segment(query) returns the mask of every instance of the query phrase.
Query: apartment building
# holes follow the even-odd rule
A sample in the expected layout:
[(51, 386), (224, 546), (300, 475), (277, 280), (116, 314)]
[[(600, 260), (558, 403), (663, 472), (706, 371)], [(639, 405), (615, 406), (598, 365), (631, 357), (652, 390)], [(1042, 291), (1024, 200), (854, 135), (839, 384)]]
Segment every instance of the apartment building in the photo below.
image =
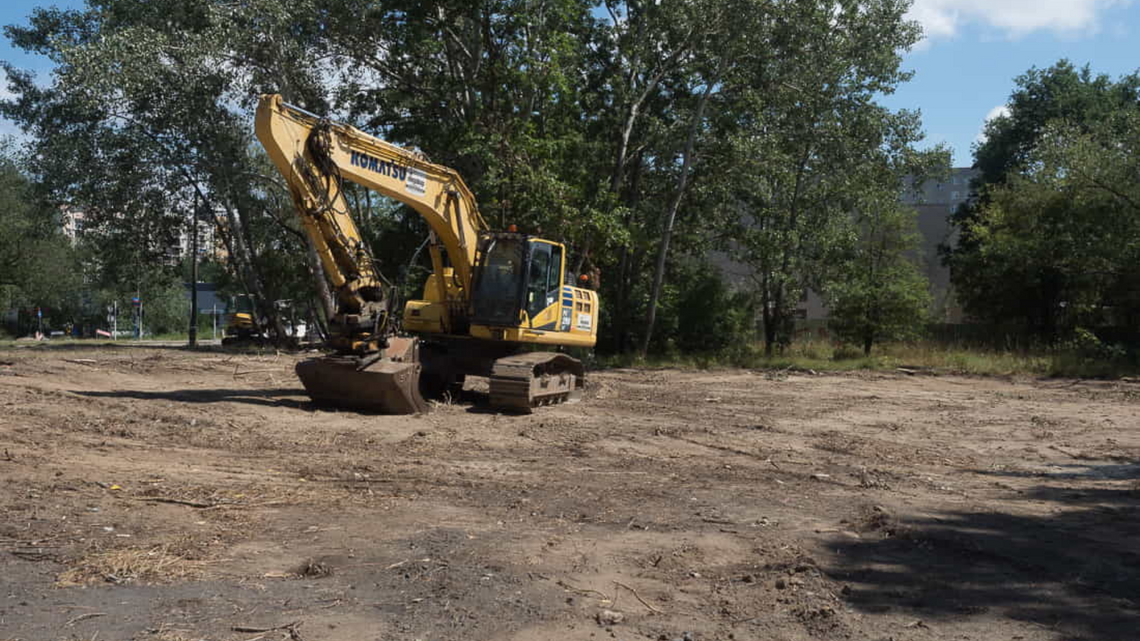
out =
[[(951, 286), (949, 269), (943, 266), (938, 250), (941, 244), (955, 242), (950, 218), (957, 208), (970, 199), (970, 183), (977, 175), (977, 170), (970, 168), (953, 168), (946, 177), (915, 184), (909, 179), (899, 201), (917, 211), (917, 224), (922, 240), (917, 259), (926, 273), (934, 300), (932, 312), (936, 320), (944, 322), (961, 322), (962, 313), (954, 298)], [(732, 260), (728, 253), (714, 252), (709, 256), (733, 287), (747, 288), (751, 286), (750, 271), (747, 266)], [(796, 315), (799, 320), (821, 321), (828, 319), (828, 309), (823, 298), (814, 291), (806, 291), (797, 306)]]
[(939, 245), (944, 243), (952, 245), (955, 240), (950, 217), (970, 196), (970, 183), (978, 176), (978, 171), (971, 168), (953, 168), (948, 177), (938, 180), (928, 180), (917, 186), (910, 182), (901, 197), (901, 201), (917, 210), (917, 222), (922, 241), (919, 258), (928, 278), (934, 300), (933, 311), (937, 320), (944, 322), (961, 322), (962, 312), (953, 295), (949, 269), (943, 265), (938, 252)]

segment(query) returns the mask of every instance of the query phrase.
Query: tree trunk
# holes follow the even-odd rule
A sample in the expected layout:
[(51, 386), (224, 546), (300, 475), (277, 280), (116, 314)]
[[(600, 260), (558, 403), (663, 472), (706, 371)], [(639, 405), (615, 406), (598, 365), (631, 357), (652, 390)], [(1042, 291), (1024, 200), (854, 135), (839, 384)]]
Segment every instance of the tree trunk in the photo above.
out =
[(613, 324), (614, 349), (616, 353), (623, 353), (626, 347), (627, 317), (629, 286), (628, 279), (629, 249), (623, 246), (619, 250), (618, 271), (615, 290), (614, 312), (611, 316)]
[(327, 328), (324, 320), (314, 304), (311, 298), (308, 304), (310, 320), (315, 332), (322, 342), (327, 341), (329, 337)]
[(264, 318), (272, 324), (279, 340), (285, 337), (284, 327), (277, 314), (272, 301), (267, 300), (267, 292), (262, 278), (253, 257), (252, 237), (248, 224), (234, 209), (227, 204), (223, 203), (232, 240), (229, 244), (241, 277), (253, 298), (257, 309)]
[(336, 311), (336, 303), (328, 284), (328, 280), (321, 262), (312, 243), (306, 236), (304, 243), (306, 251), (306, 256), (310, 274), (312, 278), (326, 318), (332, 318)]
[(766, 357), (770, 357), (774, 355), (774, 348), (776, 340), (776, 331), (774, 315), (766, 308), (763, 314), (764, 320), (764, 329), (765, 337), (764, 352)]
[(643, 357), (648, 351), (655, 323), (657, 307), (662, 288), (668, 251), (678, 209), (687, 186), (697, 134), (714, 82), (710, 81), (701, 97), (691, 123), (682, 156), (682, 166), (676, 190), (669, 206), (655, 267), (652, 287), (647, 315), (646, 328), (640, 348), (640, 353)]
[(773, 336), (776, 345), (780, 346), (782, 353), (784, 346), (783, 338), (784, 326), (789, 319), (785, 317), (785, 305), (786, 287), (782, 279), (776, 287), (774, 295), (774, 303), (772, 311), (773, 327)]
[(765, 342), (765, 356), (771, 357), (773, 354), (775, 339), (775, 331), (774, 320), (771, 308), (771, 300), (770, 283), (767, 271), (765, 271), (762, 280), (761, 300)]

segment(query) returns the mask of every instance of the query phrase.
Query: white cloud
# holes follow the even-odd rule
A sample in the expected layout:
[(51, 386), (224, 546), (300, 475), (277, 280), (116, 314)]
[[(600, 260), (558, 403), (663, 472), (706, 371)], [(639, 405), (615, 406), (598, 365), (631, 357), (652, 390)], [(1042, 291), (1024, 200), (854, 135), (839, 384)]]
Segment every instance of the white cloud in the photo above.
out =
[(984, 121), (987, 123), (992, 120), (999, 117), (1007, 117), (1011, 115), (1011, 112), (1009, 106), (1005, 104), (997, 105), (989, 111), (985, 117)]
[(1103, 12), (1110, 7), (1131, 4), (1132, 0), (916, 0), (908, 13), (908, 17), (921, 23), (928, 39), (952, 38), (964, 24), (977, 24), (994, 29), (1013, 39), (1042, 29), (1069, 36), (1096, 32), (1099, 27), (1099, 20)]
[(8, 84), (8, 75), (6, 71), (0, 68), (0, 100), (10, 100), (15, 96), (10, 90)]
[(979, 144), (986, 142), (985, 127), (991, 120), (1000, 117), (1008, 117), (1011, 113), (1009, 107), (1005, 104), (994, 106), (985, 116), (983, 124), (978, 133), (974, 139), (974, 143)]
[[(27, 134), (13, 122), (6, 118), (0, 117), (0, 138), (9, 138), (14, 139), (17, 143), (21, 143), (27, 140)], [(11, 100), (17, 96), (8, 88), (8, 75), (4, 70), (0, 69), (0, 100)]]
[[(23, 134), (17, 126), (6, 118), (0, 118), (0, 138), (5, 138), (19, 136)], [(11, 100), (15, 95), (8, 89), (8, 75), (4, 70), (0, 69), (0, 100)]]

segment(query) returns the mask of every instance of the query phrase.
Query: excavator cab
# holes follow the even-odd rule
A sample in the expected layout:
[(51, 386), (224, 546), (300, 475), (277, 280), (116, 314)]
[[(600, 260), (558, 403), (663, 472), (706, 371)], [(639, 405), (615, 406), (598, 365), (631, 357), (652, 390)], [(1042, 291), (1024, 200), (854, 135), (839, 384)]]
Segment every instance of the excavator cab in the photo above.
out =
[(472, 323), (497, 327), (516, 327), (540, 313), (557, 299), (562, 269), (561, 258), (563, 246), (515, 233), (488, 233), (481, 235), (476, 256), (470, 314)]
[(592, 346), (596, 338), (597, 297), (595, 292), (574, 287), (566, 282), (568, 263), (564, 244), (532, 236), (510, 232), (485, 232), (479, 235), (470, 300), (471, 336), (507, 342)]

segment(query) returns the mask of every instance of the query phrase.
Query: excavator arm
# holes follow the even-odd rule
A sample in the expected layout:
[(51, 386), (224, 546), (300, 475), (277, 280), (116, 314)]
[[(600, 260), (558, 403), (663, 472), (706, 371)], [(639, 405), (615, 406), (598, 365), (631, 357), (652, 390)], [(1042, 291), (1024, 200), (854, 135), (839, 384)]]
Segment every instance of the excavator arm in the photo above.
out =
[[(304, 227), (336, 292), (347, 328), (363, 328), (388, 312), (385, 285), (348, 209), (343, 191), (345, 179), (404, 203), (419, 213), (434, 233), (431, 251), (434, 273), (445, 286), (446, 296), (461, 306), (470, 287), (478, 234), (487, 229), (470, 190), (455, 170), (428, 162), (422, 155), (378, 139), (348, 125), (334, 123), (284, 102), (279, 95), (263, 95), (256, 114), (256, 134), (277, 168), (286, 179)], [(343, 351), (368, 351), (375, 348), (362, 332), (343, 331), (354, 338), (344, 338), (337, 347)], [(452, 270), (445, 269), (444, 252)]]

